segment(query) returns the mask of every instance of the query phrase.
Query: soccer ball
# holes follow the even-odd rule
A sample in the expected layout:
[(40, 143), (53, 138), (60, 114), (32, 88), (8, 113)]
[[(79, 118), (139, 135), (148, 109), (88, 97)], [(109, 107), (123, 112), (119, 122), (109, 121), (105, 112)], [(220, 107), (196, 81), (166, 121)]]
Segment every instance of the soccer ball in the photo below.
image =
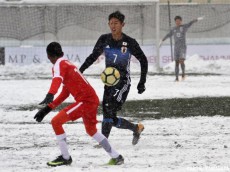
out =
[(112, 67), (107, 67), (101, 74), (101, 79), (104, 84), (108, 86), (114, 86), (119, 82), (120, 78), (120, 74), (118, 70), (116, 68)]

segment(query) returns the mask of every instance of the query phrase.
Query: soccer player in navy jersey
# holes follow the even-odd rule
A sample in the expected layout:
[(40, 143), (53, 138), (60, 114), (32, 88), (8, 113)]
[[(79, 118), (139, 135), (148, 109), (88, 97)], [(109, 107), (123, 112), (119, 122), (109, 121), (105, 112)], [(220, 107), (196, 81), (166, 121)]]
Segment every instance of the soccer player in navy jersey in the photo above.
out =
[(145, 87), (146, 77), (148, 69), (148, 62), (146, 57), (136, 40), (123, 33), (122, 30), (125, 24), (125, 16), (121, 12), (117, 11), (110, 14), (108, 18), (109, 22), (108, 24), (110, 28), (111, 33), (101, 35), (98, 40), (93, 50), (92, 54), (90, 54), (82, 65), (79, 70), (83, 73), (86, 69), (94, 63), (100, 55), (104, 53), (105, 59), (106, 67), (113, 67), (119, 70), (121, 76), (120, 80), (118, 84), (114, 86), (104, 86), (103, 107), (103, 115), (102, 130), (102, 134), (108, 138), (111, 130), (113, 126), (118, 128), (131, 130), (133, 133), (133, 137), (132, 144), (135, 145), (138, 143), (141, 132), (145, 129), (142, 123), (135, 124), (121, 117), (117, 117), (117, 113), (122, 107), (128, 95), (131, 84), (130, 73), (130, 65), (131, 55), (135, 56), (139, 60), (141, 67), (141, 73), (140, 80), (137, 86), (138, 93), (141, 94), (145, 91)]

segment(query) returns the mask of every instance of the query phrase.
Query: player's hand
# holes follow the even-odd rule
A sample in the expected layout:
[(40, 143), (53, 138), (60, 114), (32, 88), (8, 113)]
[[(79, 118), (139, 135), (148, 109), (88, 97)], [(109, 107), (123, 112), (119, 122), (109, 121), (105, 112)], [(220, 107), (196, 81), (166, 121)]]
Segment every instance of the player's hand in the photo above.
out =
[(86, 68), (85, 62), (79, 69), (79, 70), (83, 75), (83, 73), (87, 67)]
[(199, 21), (204, 19), (204, 16), (200, 17), (198, 17), (197, 20)]
[(52, 110), (49, 106), (47, 106), (43, 108), (38, 111), (34, 117), (34, 118), (37, 122), (41, 122), (46, 115)]
[(54, 95), (50, 93), (48, 93), (43, 101), (39, 103), (39, 105), (46, 104), (48, 104), (52, 102), (54, 98)]
[(79, 68), (79, 71), (83, 74), (84, 71), (83, 68)]
[(144, 83), (140, 83), (137, 85), (138, 93), (139, 94), (141, 94), (146, 90), (145, 85)]

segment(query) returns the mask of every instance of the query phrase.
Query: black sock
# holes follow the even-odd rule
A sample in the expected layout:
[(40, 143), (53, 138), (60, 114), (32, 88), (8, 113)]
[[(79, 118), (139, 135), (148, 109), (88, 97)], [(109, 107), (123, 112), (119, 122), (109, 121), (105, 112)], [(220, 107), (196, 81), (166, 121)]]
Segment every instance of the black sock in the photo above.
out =
[(124, 129), (128, 129), (134, 132), (137, 130), (137, 125), (130, 122), (123, 118), (118, 118), (117, 125), (116, 123), (115, 127)]
[(185, 74), (185, 64), (183, 63), (181, 63), (182, 75), (183, 77)]
[(102, 133), (107, 139), (109, 137), (112, 127), (112, 123), (103, 121), (102, 124)]
[(175, 74), (177, 79), (178, 79), (179, 73), (179, 62), (176, 61), (175, 70)]

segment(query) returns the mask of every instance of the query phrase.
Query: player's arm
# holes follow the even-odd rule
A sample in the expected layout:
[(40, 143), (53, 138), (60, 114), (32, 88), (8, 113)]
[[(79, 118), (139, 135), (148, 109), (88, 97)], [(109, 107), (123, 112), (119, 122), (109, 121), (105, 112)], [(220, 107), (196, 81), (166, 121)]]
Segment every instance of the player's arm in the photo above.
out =
[(199, 21), (204, 19), (204, 16), (200, 17), (198, 17), (198, 18), (193, 20), (186, 24), (184, 24), (184, 27), (187, 29), (193, 25), (195, 23)]
[[(67, 67), (65, 64), (65, 63), (60, 62), (60, 63), (54, 65), (53, 70), (53, 77), (51, 85), (47, 95), (46, 94), (46, 98), (39, 104), (47, 104), (46, 106), (38, 111), (34, 117), (34, 118), (37, 122), (41, 122), (45, 116), (57, 106), (60, 105), (57, 103), (63, 102), (69, 95), (69, 93), (67, 94), (66, 92), (62, 91), (62, 92), (55, 101), (54, 104), (52, 104), (54, 96), (57, 92), (59, 88), (61, 85), (63, 79), (65, 75)], [(67, 97), (65, 97), (66, 95)]]
[(34, 117), (34, 118), (37, 122), (41, 122), (45, 116), (59, 105), (68, 97), (69, 97), (69, 93), (70, 94), (68, 90), (67, 90), (65, 86), (63, 86), (63, 88), (59, 96), (53, 101), (47, 105), (43, 108), (38, 111)]
[(56, 94), (62, 82), (62, 79), (60, 77), (56, 77), (52, 79), (52, 82), (49, 90), (45, 98), (42, 102), (39, 103), (39, 105), (46, 104), (48, 104), (52, 102), (55, 94)]
[(187, 29), (192, 26), (192, 25), (198, 21), (199, 20), (195, 19), (186, 24), (184, 24), (184, 27)]
[(79, 70), (82, 74), (88, 67), (92, 65), (103, 52), (103, 45), (105, 40), (105, 36), (103, 34), (98, 40), (94, 48), (92, 53), (87, 57), (85, 61), (81, 66), (79, 69)]
[(132, 43), (131, 47), (132, 55), (133, 55), (137, 58), (140, 63), (141, 67), (141, 73), (140, 80), (137, 87), (139, 95), (140, 94), (141, 94), (145, 91), (146, 75), (147, 77), (148, 67), (148, 62), (146, 57), (144, 53), (137, 42), (135, 41), (137, 40), (133, 40)]
[(55, 94), (59, 91), (58, 90), (61, 85), (63, 78), (64, 78), (67, 67), (66, 64), (61, 62), (62, 63), (55, 64), (53, 68), (53, 77), (51, 85), (49, 90), (44, 100), (40, 103), (39, 104), (39, 105), (44, 104), (48, 104), (52, 102)]
[(47, 105), (52, 109), (54, 109), (62, 103), (65, 99), (69, 97), (70, 93), (69, 92), (65, 86), (64, 87), (63, 85), (62, 90), (58, 97), (52, 102)]
[(34, 118), (37, 122), (41, 122), (46, 115), (54, 109), (56, 104), (59, 104), (57, 103), (61, 101), (58, 99), (59, 100), (58, 102), (56, 98), (54, 104), (52, 104), (53, 102), (54, 95), (56, 94), (62, 82), (62, 78), (58, 77), (56, 77), (52, 79), (52, 81), (49, 92), (48, 93), (45, 98), (40, 104), (47, 104), (46, 106), (38, 111), (34, 117)]
[(167, 34), (165, 36), (161, 41), (160, 39), (159, 48), (163, 42), (167, 39), (171, 37), (173, 34), (173, 30), (169, 30), (171, 31)]

